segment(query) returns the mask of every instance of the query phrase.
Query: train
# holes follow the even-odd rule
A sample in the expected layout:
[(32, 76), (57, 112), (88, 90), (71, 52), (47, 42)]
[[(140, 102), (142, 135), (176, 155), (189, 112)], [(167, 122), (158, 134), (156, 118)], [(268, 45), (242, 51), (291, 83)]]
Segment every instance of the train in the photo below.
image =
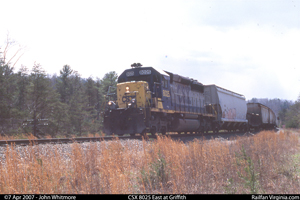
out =
[[(110, 86), (107, 96), (107, 100), (103, 120), (103, 132), (108, 135), (141, 134), (143, 135), (149, 133), (154, 134), (158, 133), (165, 134), (170, 132), (185, 133), (201, 133), (225, 131), (247, 131), (251, 129), (270, 128), (276, 127), (276, 116), (272, 110), (260, 104), (253, 104), (247, 103), (244, 95), (231, 91), (216, 85), (205, 85), (194, 79), (186, 77), (152, 67), (144, 67), (139, 63), (134, 63), (118, 77), (116, 88)], [(267, 108), (268, 114), (272, 119), (266, 121), (265, 108)]]

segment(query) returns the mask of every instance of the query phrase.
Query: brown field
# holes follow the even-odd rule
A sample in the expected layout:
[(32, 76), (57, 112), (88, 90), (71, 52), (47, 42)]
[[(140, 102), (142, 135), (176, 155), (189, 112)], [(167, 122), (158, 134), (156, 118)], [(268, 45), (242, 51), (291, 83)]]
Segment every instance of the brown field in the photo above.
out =
[(190, 193), (213, 194), (252, 193), (300, 193), (300, 166), (299, 133), (288, 131), (277, 133), (268, 131), (264, 131), (251, 137), (236, 138), (234, 142), (211, 140), (202, 141), (198, 140), (186, 143), (175, 141), (169, 138), (161, 137), (150, 142), (134, 140), (122, 141), (118, 140), (106, 142), (60, 145), (41, 145), (25, 147), (8, 147), (0, 149), (0, 193), (24, 193), (28, 194), (35, 193), (67, 193), (100, 194), (107, 193), (111, 194), (134, 193)]

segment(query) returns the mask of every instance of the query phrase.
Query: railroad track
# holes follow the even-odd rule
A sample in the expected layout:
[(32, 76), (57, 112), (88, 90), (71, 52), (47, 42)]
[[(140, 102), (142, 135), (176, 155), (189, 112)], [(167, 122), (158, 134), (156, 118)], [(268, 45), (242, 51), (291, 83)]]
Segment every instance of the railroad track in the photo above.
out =
[[(143, 139), (143, 138), (147, 140), (151, 138), (153, 139), (157, 138), (158, 135), (149, 135), (145, 136), (138, 135), (134, 136), (115, 136), (95, 137), (91, 137), (71, 138), (61, 138), (41, 139), (27, 139), (7, 140), (0, 140), (0, 146), (11, 145), (32, 145), (53, 143), (71, 143), (78, 142), (76, 143), (86, 142), (107, 141), (107, 140), (120, 139), (124, 140), (129, 139)], [(229, 134), (248, 134), (244, 132), (220, 132), (218, 133), (211, 133), (191, 134), (171, 134), (165, 135), (172, 138), (193, 137), (208, 137), (225, 136)]]

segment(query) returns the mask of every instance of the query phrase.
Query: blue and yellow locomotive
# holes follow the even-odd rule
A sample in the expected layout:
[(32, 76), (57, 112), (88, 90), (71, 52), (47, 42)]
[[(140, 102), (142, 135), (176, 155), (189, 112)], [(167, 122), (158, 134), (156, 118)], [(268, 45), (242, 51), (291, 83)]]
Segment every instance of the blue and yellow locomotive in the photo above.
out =
[(212, 130), (216, 129), (217, 112), (212, 104), (205, 103), (204, 90), (204, 85), (195, 80), (177, 75), (169, 72), (156, 69), (152, 67), (142, 67), (139, 63), (132, 65), (132, 69), (125, 70), (118, 78), (116, 93), (117, 98), (113, 101), (108, 101), (106, 105), (106, 109), (104, 117), (104, 133), (118, 135), (129, 134), (133, 135), (137, 133), (143, 134), (149, 132), (153, 134), (157, 133), (176, 132), (200, 132)]

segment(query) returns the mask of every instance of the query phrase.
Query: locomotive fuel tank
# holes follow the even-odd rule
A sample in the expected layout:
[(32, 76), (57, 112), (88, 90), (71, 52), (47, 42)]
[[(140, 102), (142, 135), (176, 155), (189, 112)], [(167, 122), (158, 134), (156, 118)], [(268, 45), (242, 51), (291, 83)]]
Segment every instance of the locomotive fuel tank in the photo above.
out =
[(172, 123), (172, 131), (179, 132), (193, 132), (198, 130), (200, 126), (200, 121), (196, 119), (186, 119), (176, 118)]

